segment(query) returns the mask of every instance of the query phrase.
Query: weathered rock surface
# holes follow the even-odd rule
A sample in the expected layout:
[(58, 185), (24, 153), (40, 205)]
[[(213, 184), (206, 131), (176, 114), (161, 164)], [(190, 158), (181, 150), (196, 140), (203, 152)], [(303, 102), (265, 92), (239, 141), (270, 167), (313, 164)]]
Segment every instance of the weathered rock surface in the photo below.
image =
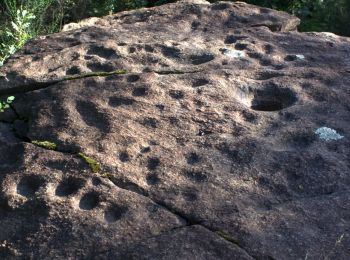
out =
[[(284, 13), (240, 3), (193, 1), (184, 1), (155, 8), (119, 13), (76, 26), (76, 29), (32, 40), (0, 69), (0, 95), (14, 94), (16, 98), (12, 108), (0, 114), (0, 258), (36, 258), (182, 259), (349, 259), (350, 250), (350, 40), (330, 34), (296, 32), (298, 19)], [(338, 140), (324, 141), (315, 134), (315, 130), (324, 126), (334, 129), (344, 137)], [(57, 145), (56, 151), (37, 145), (32, 141), (48, 141)]]

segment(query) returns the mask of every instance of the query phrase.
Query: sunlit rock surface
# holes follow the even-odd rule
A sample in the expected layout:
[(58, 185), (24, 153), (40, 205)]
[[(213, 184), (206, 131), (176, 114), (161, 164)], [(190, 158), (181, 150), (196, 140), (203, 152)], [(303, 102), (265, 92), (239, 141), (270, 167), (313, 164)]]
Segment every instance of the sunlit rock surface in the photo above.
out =
[[(9, 258), (191, 259), (348, 259), (350, 247), (350, 40), (333, 34), (297, 32), (298, 19), (285, 13), (241, 3), (193, 1), (183, 1), (159, 7), (120, 13), (73, 26), (71, 30), (31, 40), (23, 49), (10, 58), (0, 70), (0, 92), (2, 101), (9, 95), (16, 96), (13, 107), (0, 115), (0, 258)], [(322, 126), (335, 130), (342, 139), (323, 140), (314, 132)], [(57, 150), (49, 150), (47, 146), (33, 145), (31, 141), (56, 143)]]

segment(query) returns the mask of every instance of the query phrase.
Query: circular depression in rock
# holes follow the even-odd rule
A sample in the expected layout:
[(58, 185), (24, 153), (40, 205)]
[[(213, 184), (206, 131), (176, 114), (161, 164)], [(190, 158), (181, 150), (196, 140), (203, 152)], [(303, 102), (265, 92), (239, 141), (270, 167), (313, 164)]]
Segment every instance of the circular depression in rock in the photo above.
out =
[(251, 101), (251, 109), (258, 111), (278, 111), (288, 107), (292, 105), (297, 101), (296, 94), (291, 90), (287, 88), (280, 88), (276, 86), (267, 87), (262, 89), (258, 89), (254, 91), (253, 97)]
[(257, 111), (265, 111), (269, 112), (278, 111), (284, 109), (293, 105), (297, 100), (297, 96), (295, 92), (289, 88), (280, 86), (273, 83), (269, 83), (262, 86), (257, 87), (245, 86), (236, 86), (234, 91), (234, 95), (235, 99), (251, 109)]
[(122, 218), (127, 212), (128, 210), (129, 209), (125, 206), (115, 205), (111, 205), (105, 212), (105, 221), (109, 223), (115, 222)]
[(76, 193), (80, 189), (84, 186), (85, 182), (84, 180), (71, 177), (69, 178), (64, 180), (57, 186), (55, 194), (57, 195), (55, 196), (63, 197), (71, 195)]
[(80, 209), (87, 210), (91, 210), (98, 206), (98, 205), (100, 201), (99, 194), (96, 192), (90, 192), (86, 194), (80, 199), (79, 205)]
[(24, 176), (19, 182), (17, 186), (17, 193), (25, 197), (30, 198), (28, 197), (33, 197), (35, 194), (40, 188), (40, 187), (44, 185), (45, 181), (42, 177), (35, 175), (27, 175), (29, 176)]

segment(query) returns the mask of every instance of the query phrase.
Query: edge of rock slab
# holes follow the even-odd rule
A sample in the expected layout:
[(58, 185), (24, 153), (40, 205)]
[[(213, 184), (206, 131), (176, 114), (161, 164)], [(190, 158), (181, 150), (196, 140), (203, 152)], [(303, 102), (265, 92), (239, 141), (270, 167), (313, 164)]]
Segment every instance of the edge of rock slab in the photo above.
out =
[[(96, 26), (101, 25), (101, 26), (105, 25), (106, 26), (103, 21), (103, 18), (95, 17), (89, 17), (77, 22), (67, 23), (69, 24), (64, 25), (61, 31), (63, 32), (75, 30), (83, 27)], [(177, 2), (180, 3), (197, 4), (201, 4), (210, 5), (210, 2), (209, 2), (205, 0), (181, 0)], [(139, 9), (143, 9), (145, 8), (141, 8)]]

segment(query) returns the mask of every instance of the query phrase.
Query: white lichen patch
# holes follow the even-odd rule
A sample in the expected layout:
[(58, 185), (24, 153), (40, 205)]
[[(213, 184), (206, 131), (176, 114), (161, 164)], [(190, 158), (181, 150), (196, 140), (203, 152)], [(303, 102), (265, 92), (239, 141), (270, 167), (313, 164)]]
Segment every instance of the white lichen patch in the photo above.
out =
[(240, 59), (245, 57), (245, 52), (240, 50), (224, 49), (223, 52), (223, 54), (231, 58), (236, 58)]
[(321, 127), (316, 130), (315, 133), (316, 134), (318, 135), (320, 139), (328, 141), (333, 140), (338, 140), (343, 138), (344, 136), (341, 135), (336, 132), (336, 130), (326, 127)]
[(299, 60), (304, 60), (305, 58), (305, 56), (301, 54), (296, 54), (295, 57)]

